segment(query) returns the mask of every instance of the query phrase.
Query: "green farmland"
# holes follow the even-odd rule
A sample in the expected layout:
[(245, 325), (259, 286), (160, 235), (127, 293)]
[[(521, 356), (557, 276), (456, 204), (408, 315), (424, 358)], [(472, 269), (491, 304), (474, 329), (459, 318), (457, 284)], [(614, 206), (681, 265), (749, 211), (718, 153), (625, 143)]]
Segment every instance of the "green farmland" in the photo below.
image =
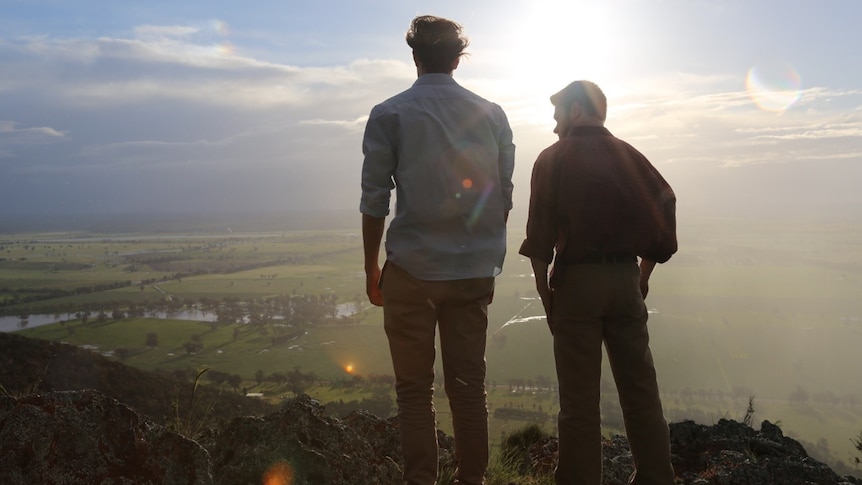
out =
[[(370, 388), (335, 384), (392, 374), (380, 311), (365, 301), (360, 234), (355, 230), (306, 231), (209, 234), (48, 234), (0, 235), (0, 308), (8, 331), (84, 346), (144, 369), (175, 371), (209, 368), (242, 377), (237, 391), (258, 392), (275, 401), (292, 394), (286, 387), (256, 380), (256, 376), (296, 370), (316, 376), (305, 391), (324, 402), (359, 400), (372, 395)], [(652, 345), (667, 415), (673, 421), (692, 419), (709, 425), (721, 418), (742, 419), (750, 396), (755, 396), (756, 420), (778, 422), (786, 434), (804, 442), (809, 452), (831, 463), (851, 467), (855, 453), (850, 440), (862, 431), (862, 366), (858, 358), (862, 337), (862, 225), (843, 223), (813, 225), (714, 220), (681, 225), (680, 253), (654, 273), (649, 300)], [(487, 363), (493, 440), (534, 418), (552, 432), (557, 405), (551, 339), (534, 292), (529, 262), (516, 254), (523, 234), (512, 231), (506, 268), (498, 279), (490, 317)], [(244, 321), (191, 321), (170, 316), (193, 309), (213, 314), (226, 303), (265, 306), (276, 299), (304, 297), (329, 297), (339, 308), (338, 314), (293, 328), (269, 317), (261, 326)], [(608, 432), (621, 432), (621, 420), (609, 369), (605, 369), (604, 414)], [(441, 391), (437, 404), (442, 427), (448, 427), (447, 404)], [(37, 315), (52, 315), (63, 323), (31, 326)], [(149, 334), (157, 334), (158, 345), (148, 345)], [(190, 353), (188, 341), (200, 343)]]

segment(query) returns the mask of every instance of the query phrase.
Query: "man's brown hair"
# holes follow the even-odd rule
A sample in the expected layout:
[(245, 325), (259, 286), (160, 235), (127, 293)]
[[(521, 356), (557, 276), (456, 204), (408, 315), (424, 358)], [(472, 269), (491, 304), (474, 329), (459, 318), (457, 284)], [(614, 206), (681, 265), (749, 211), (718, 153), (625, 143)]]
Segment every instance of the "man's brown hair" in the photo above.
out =
[(598, 85), (590, 81), (580, 80), (571, 83), (560, 91), (550, 97), (552, 105), (568, 108), (576, 101), (587, 114), (594, 116), (603, 121), (606, 121), (607, 111), (607, 100), (605, 95)]
[(462, 27), (457, 23), (444, 18), (426, 15), (417, 17), (412, 22), (406, 36), (407, 44), (412, 48), (416, 58), (428, 73), (451, 73), (454, 61), (464, 54), (464, 50), (469, 44), (469, 40), (462, 33)]

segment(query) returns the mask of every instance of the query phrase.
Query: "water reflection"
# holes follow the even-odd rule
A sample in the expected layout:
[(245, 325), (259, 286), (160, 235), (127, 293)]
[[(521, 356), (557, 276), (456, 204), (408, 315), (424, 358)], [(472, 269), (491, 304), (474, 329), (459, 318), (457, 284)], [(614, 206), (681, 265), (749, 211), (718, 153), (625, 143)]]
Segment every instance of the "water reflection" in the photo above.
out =
[[(20, 316), (0, 316), (0, 332), (14, 332), (26, 328), (30, 328), (68, 321), (77, 320), (73, 314), (39, 314), (29, 315), (26, 320), (26, 324), (22, 326), (22, 320)], [(213, 322), (217, 320), (216, 313), (195, 309), (189, 309), (174, 312), (156, 311), (150, 311), (146, 312), (146, 318), (178, 320), (200, 322)], [(337, 316), (341, 317), (356, 314), (356, 305), (352, 303), (336, 304)]]

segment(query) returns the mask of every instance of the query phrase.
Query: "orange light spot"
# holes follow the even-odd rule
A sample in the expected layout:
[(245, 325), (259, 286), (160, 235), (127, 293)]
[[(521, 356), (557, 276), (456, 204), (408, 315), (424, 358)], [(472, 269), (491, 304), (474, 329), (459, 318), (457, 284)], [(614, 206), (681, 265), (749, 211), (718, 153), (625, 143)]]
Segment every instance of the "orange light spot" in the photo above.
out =
[(345, 367), (345, 371), (350, 374), (352, 374), (354, 370), (354, 366), (351, 364), (347, 364)]
[(282, 462), (277, 462), (270, 467), (264, 474), (262, 484), (265, 485), (289, 485), (292, 483), (293, 475), (292, 469), (289, 464)]
[(466, 178), (462, 180), (462, 186), (466, 189), (468, 189), (472, 187), (473, 186), (473, 182), (471, 179), (467, 178)]

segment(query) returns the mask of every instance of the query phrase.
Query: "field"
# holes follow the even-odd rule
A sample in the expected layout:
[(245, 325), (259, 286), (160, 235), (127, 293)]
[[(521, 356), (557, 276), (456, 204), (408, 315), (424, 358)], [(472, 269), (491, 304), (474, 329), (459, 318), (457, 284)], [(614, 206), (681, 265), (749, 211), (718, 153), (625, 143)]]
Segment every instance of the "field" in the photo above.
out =
[[(242, 388), (274, 400), (292, 394), (285, 387), (257, 381), (256, 375), (298, 370), (318, 377), (305, 391), (324, 402), (360, 400), (373, 394), (369, 387), (334, 385), (392, 373), (380, 310), (365, 302), (360, 236), (356, 229), (192, 234), (33, 234), (0, 236), (0, 309), (6, 316), (0, 327), (27, 335), (87, 346), (141, 368), (175, 370), (208, 368), (242, 376)], [(680, 224), (680, 253), (654, 273), (649, 300), (652, 346), (668, 417), (673, 421), (689, 418), (709, 425), (721, 418), (742, 419), (751, 396), (755, 397), (756, 419), (778, 422), (786, 434), (804, 442), (809, 452), (833, 464), (850, 466), (856, 453), (849, 441), (862, 431), (862, 366), (858, 356), (862, 338), (862, 224), (723, 220), (701, 220)], [(551, 432), (556, 411), (555, 376), (550, 337), (533, 289), (529, 263), (515, 253), (524, 234), (512, 229), (506, 268), (498, 280), (490, 317), (487, 359), (492, 438), (521, 426), (527, 418), (537, 419)], [(330, 295), (339, 303), (340, 316), (303, 327), (303, 333), (287, 341), (276, 341), (278, 326), (260, 327), (247, 323), (196, 322), (172, 318), (170, 314), (229, 300), (260, 303), (284, 296)], [(608, 368), (603, 409), (608, 432), (621, 432), (621, 420)], [(437, 403), (442, 428), (448, 429), (447, 404), (441, 391)], [(45, 313), (65, 323), (33, 326), (28, 323)], [(132, 307), (142, 308), (143, 314), (112, 317)], [(158, 334), (158, 346), (147, 346), (147, 334)], [(190, 353), (184, 345), (197, 339), (202, 346)]]

